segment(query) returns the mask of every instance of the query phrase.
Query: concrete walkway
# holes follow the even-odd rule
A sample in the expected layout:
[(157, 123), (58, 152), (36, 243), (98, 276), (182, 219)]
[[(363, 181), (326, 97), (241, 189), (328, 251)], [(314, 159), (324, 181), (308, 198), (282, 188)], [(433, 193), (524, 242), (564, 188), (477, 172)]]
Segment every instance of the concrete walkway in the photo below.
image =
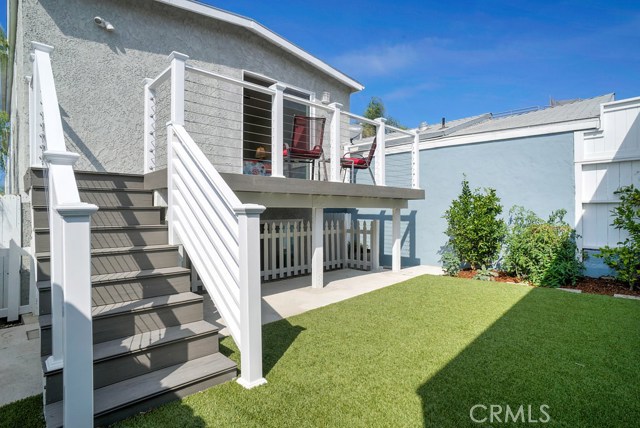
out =
[[(366, 272), (348, 269), (325, 272), (324, 277), (325, 288), (319, 289), (311, 288), (311, 276), (304, 276), (262, 284), (262, 320), (264, 324), (299, 314), (379, 289), (425, 274), (442, 275), (442, 268), (429, 266), (417, 266), (404, 269), (397, 273), (387, 270), (376, 272)], [(220, 327), (220, 334), (225, 336), (229, 334), (223, 322), (210, 299), (205, 295), (205, 319)]]
[[(321, 289), (310, 288), (311, 276), (305, 276), (263, 284), (262, 317), (263, 324), (282, 319), (392, 285), (423, 274), (442, 274), (441, 268), (419, 266), (405, 269), (399, 272), (383, 271), (371, 273), (347, 269), (329, 272), (324, 275), (325, 287)], [(24, 325), (0, 329), (0, 378), (2, 386), (0, 390), (0, 406), (31, 396), (42, 393), (42, 375), (40, 359), (40, 347), (39, 328), (36, 317), (27, 315), (23, 317)], [(205, 319), (219, 326), (221, 335), (227, 335), (228, 332), (209, 297), (205, 294)]]
[(23, 315), (23, 325), (0, 329), (0, 378), (1, 382), (0, 393), (0, 407), (17, 400), (42, 393), (42, 372), (40, 358), (40, 346), (39, 327), (37, 317), (30, 315)]

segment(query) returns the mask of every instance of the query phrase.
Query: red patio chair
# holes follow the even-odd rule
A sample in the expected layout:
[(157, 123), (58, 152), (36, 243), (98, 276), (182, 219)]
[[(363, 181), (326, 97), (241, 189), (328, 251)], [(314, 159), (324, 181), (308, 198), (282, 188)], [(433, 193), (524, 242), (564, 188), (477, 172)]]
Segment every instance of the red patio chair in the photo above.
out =
[(326, 118), (313, 117), (294, 115), (292, 138), (289, 146), (286, 142), (283, 154), (288, 166), (288, 175), (291, 176), (291, 161), (303, 162), (312, 164), (311, 178), (313, 179), (316, 159), (323, 163), (325, 177), (327, 177), (326, 163), (324, 158), (323, 143), (324, 129)]
[[(374, 138), (367, 157), (362, 156), (362, 154), (356, 153), (347, 155), (341, 158), (341, 167), (345, 173), (347, 169), (351, 169), (351, 183), (355, 182), (355, 170), (368, 169), (375, 186), (376, 184), (375, 178), (372, 172), (370, 167), (376, 150), (377, 144), (377, 140), (378, 139)], [(344, 174), (343, 179), (344, 181)]]

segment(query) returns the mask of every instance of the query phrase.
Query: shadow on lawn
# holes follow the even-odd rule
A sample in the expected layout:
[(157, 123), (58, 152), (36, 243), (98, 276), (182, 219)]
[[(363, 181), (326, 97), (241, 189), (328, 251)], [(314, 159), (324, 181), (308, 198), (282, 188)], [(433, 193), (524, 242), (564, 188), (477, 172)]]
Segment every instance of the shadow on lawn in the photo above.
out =
[[(634, 426), (640, 416), (640, 407), (637, 403), (637, 374), (639, 350), (631, 344), (639, 342), (640, 307), (608, 297), (572, 295), (549, 289), (533, 289), (434, 376), (418, 388), (417, 393), (422, 400), (424, 427), (503, 426)], [(506, 406), (517, 416), (505, 423)], [(546, 418), (540, 409), (543, 404), (551, 419), (550, 423), (542, 423)], [(490, 422), (491, 405), (500, 406), (493, 409), (500, 414)], [(473, 407), (473, 417), (479, 422), (474, 422), (470, 415)], [(522, 404), (522, 415), (517, 413)]]
[[(286, 319), (285, 319), (263, 325), (262, 329), (263, 335), (263, 375), (266, 377), (291, 346), (298, 336), (305, 328), (297, 325), (293, 325)], [(226, 356), (240, 364), (240, 357), (237, 348), (232, 349), (224, 345), (224, 343), (220, 341), (220, 352)]]

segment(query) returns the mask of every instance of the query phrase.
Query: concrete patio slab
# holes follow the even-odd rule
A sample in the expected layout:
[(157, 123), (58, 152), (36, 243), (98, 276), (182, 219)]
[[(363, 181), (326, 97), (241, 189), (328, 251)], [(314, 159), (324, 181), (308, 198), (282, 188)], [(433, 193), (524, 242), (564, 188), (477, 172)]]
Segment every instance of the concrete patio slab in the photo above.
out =
[[(275, 321), (344, 300), (382, 288), (425, 274), (442, 275), (442, 268), (430, 266), (417, 266), (404, 269), (397, 273), (387, 270), (376, 272), (366, 272), (349, 269), (325, 272), (324, 277), (325, 288), (319, 289), (311, 288), (311, 276), (304, 276), (262, 284), (262, 320), (263, 324)], [(220, 335), (228, 335), (228, 331), (210, 299), (205, 295), (205, 319), (217, 325), (220, 329)]]

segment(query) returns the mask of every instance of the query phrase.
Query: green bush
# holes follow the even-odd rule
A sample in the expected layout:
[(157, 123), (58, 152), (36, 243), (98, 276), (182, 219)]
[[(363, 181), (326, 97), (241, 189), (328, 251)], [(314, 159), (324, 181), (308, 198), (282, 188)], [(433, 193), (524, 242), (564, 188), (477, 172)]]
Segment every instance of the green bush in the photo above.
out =
[(616, 277), (620, 280), (628, 284), (632, 291), (639, 280), (640, 274), (640, 190), (631, 185), (630, 186), (622, 187), (614, 193), (620, 197), (620, 204), (612, 210), (615, 218), (612, 224), (615, 228), (626, 232), (627, 236), (625, 240), (618, 243), (619, 247), (613, 248), (606, 246), (600, 249), (600, 253), (595, 256), (602, 258), (608, 266), (616, 271)]
[(506, 230), (505, 222), (498, 216), (502, 213), (502, 207), (494, 189), (479, 190), (471, 191), (466, 176), (462, 183), (462, 191), (459, 197), (453, 201), (443, 217), (447, 220), (448, 226), (445, 232), (449, 238), (448, 244), (462, 264), (468, 264), (474, 269), (482, 265), (493, 265), (499, 254)]
[(461, 263), (459, 258), (451, 248), (445, 248), (441, 258), (442, 266), (444, 273), (449, 276), (457, 276), (459, 272), (461, 267)]
[(509, 229), (505, 244), (505, 254), (501, 267), (507, 272), (521, 277), (538, 286), (558, 287), (569, 284), (574, 284), (581, 275), (583, 270), (583, 264), (580, 260), (576, 242), (575, 230), (563, 220), (566, 210), (559, 210), (552, 213), (548, 221), (544, 221), (531, 211), (515, 205), (510, 211)]
[(473, 279), (483, 281), (495, 281), (495, 278), (498, 277), (498, 273), (493, 269), (487, 267), (483, 265), (476, 273), (473, 278)]

